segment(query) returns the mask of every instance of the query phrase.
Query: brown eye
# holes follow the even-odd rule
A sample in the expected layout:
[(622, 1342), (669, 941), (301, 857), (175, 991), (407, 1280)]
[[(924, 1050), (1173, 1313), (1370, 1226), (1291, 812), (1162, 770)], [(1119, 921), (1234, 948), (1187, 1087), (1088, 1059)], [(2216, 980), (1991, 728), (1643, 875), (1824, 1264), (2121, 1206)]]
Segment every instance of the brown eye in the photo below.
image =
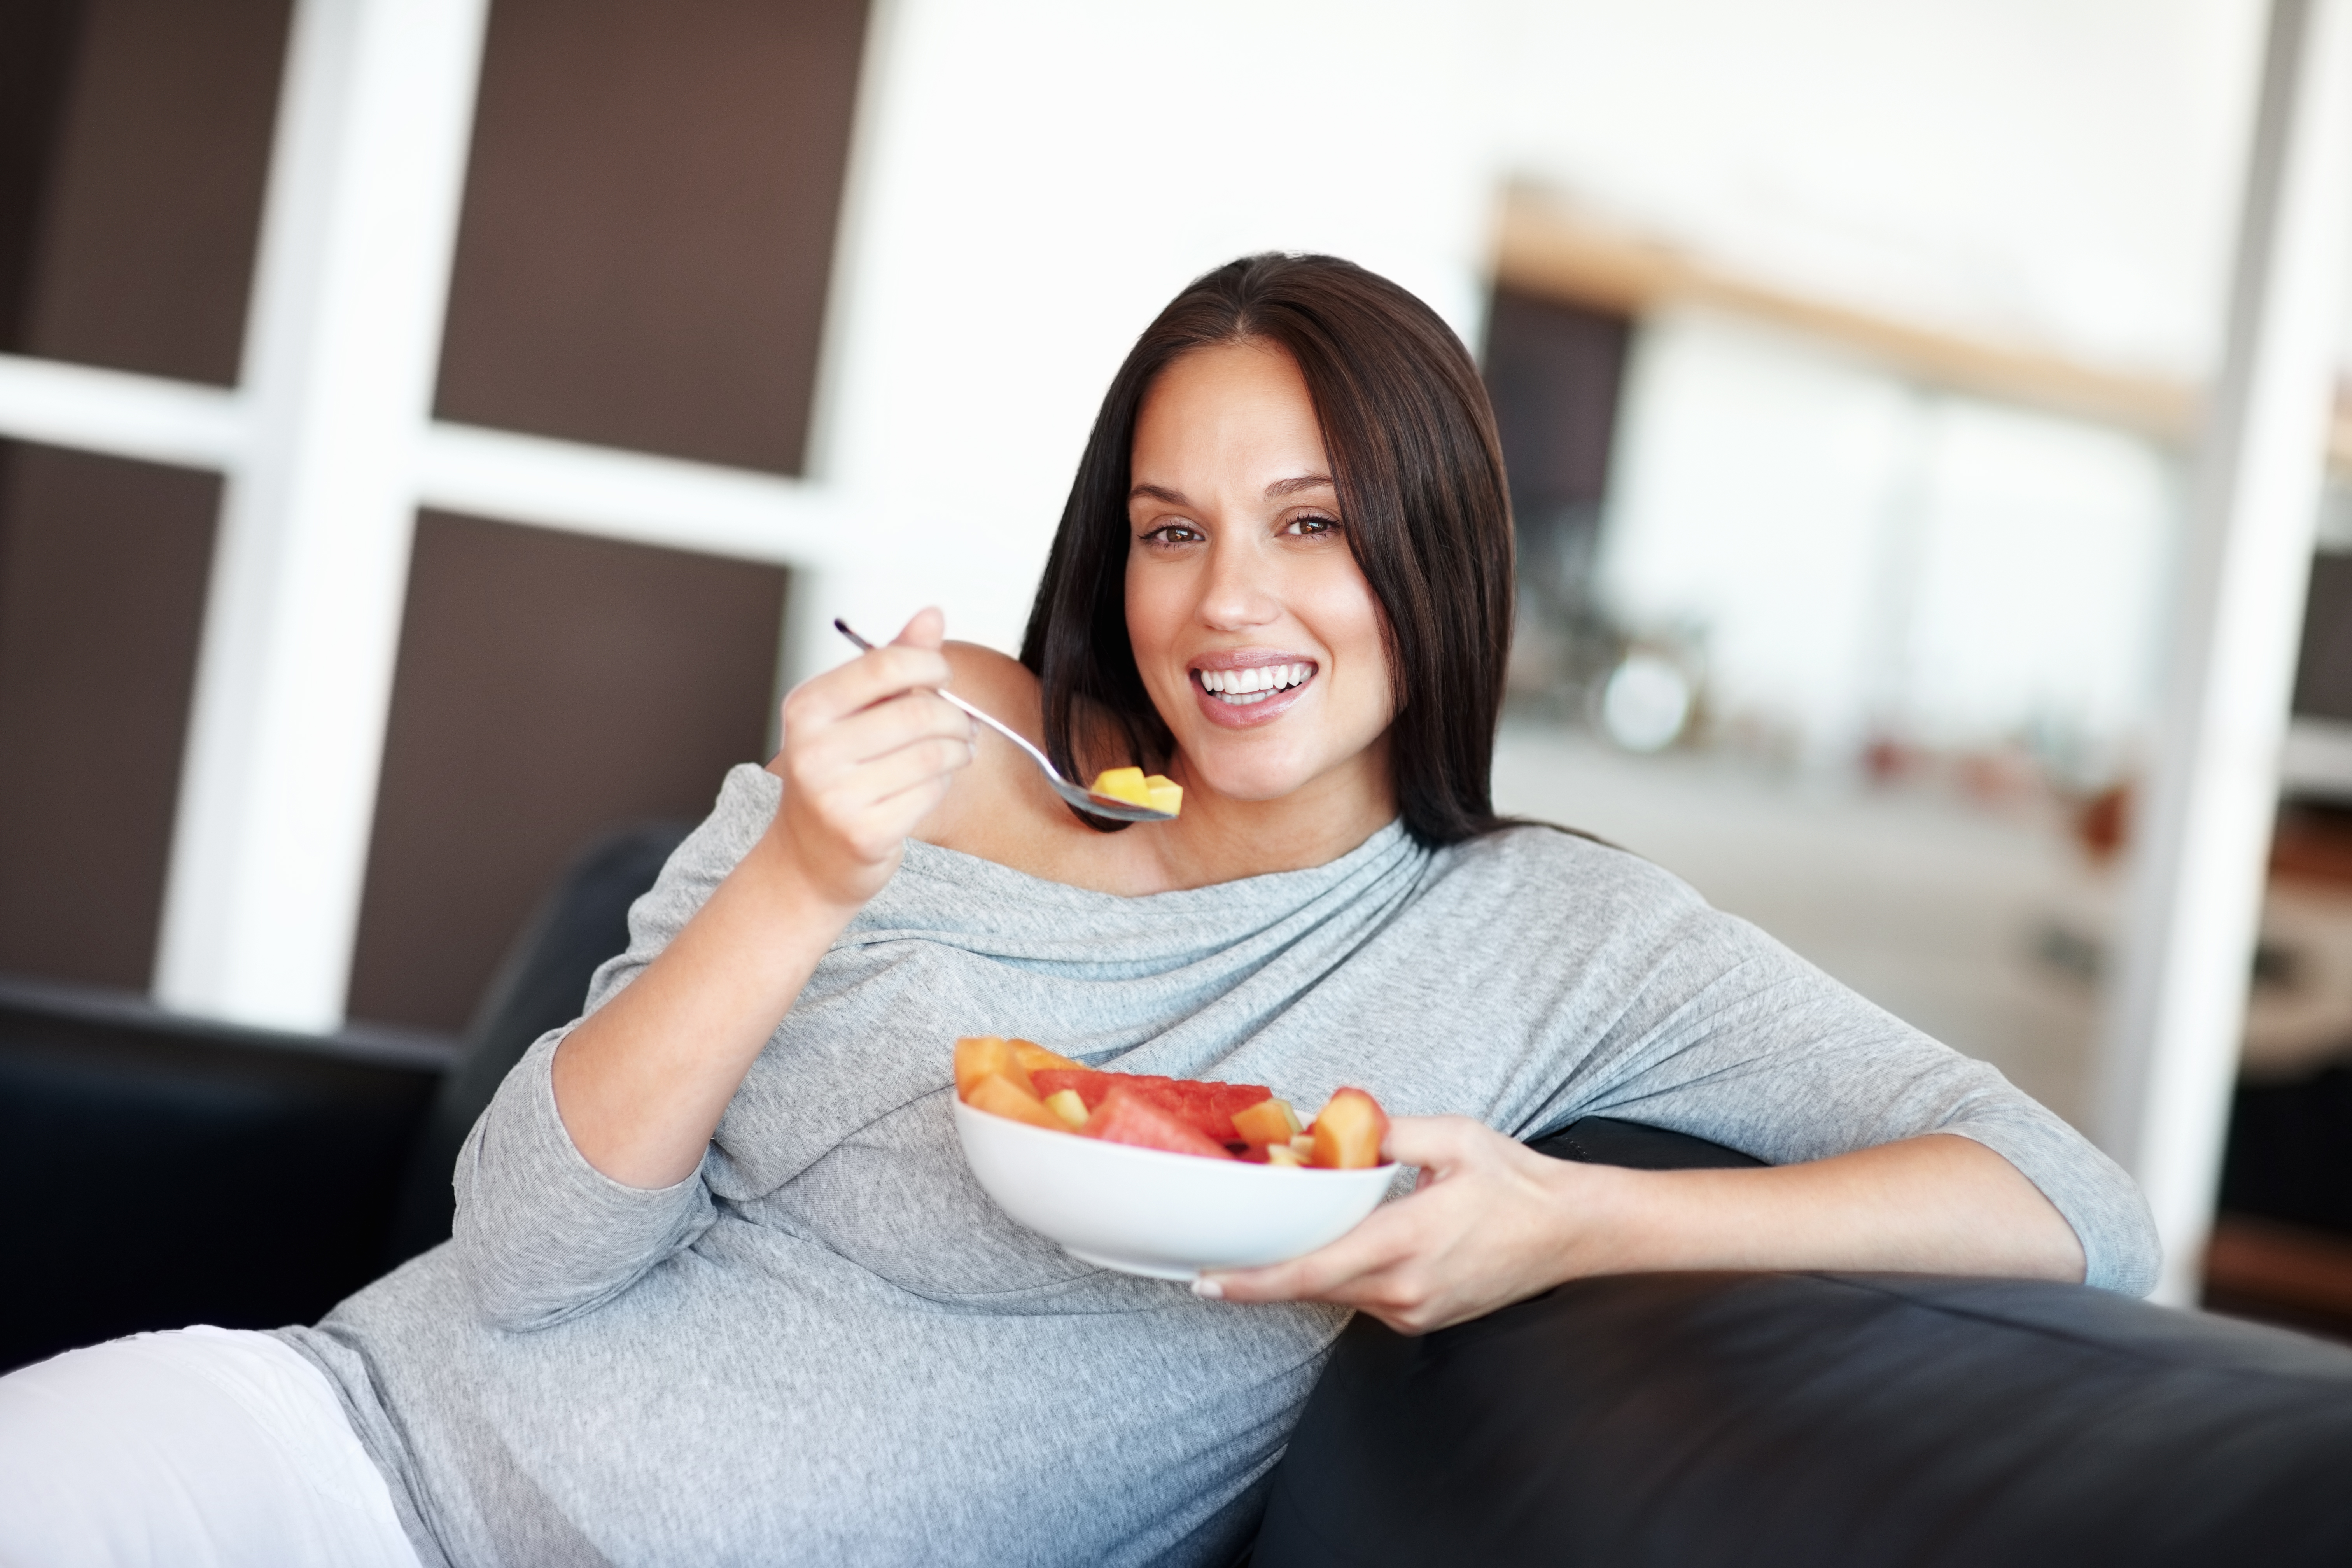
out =
[(1163, 543), (1178, 544), (1194, 542), (1202, 537), (1198, 531), (1183, 524), (1170, 523), (1150, 531), (1142, 536), (1146, 542), (1157, 541)]
[(1336, 532), (1340, 526), (1338, 520), (1325, 516), (1310, 514), (1295, 518), (1286, 525), (1285, 531), (1296, 536), (1309, 537)]

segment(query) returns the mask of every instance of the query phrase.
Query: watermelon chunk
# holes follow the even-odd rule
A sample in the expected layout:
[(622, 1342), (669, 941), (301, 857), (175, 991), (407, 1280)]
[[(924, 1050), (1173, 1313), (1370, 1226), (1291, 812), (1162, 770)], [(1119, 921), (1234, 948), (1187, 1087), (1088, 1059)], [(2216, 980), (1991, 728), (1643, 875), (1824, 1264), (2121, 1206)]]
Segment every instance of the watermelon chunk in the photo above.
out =
[(1076, 1092), (1090, 1111), (1099, 1107), (1114, 1089), (1123, 1089), (1146, 1098), (1219, 1144), (1245, 1142), (1233, 1123), (1234, 1114), (1273, 1097), (1267, 1087), (1201, 1080), (1179, 1080), (1159, 1075), (1124, 1074), (1081, 1068), (1069, 1069), (1040, 1068), (1030, 1075), (1041, 1100), (1065, 1089)]
[(1234, 1158), (1226, 1148), (1168, 1109), (1152, 1090), (1120, 1084), (1110, 1089), (1082, 1131), (1083, 1135), (1132, 1146), (1223, 1160)]

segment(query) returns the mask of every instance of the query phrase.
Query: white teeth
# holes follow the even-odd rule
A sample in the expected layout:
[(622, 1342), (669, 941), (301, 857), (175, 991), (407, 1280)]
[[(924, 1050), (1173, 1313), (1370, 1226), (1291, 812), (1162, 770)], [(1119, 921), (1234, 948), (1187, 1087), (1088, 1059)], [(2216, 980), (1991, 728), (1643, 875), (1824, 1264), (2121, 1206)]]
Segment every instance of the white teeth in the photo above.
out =
[(1220, 697), (1226, 704), (1236, 706), (1255, 704), (1276, 691), (1304, 684), (1313, 674), (1313, 667), (1303, 662), (1278, 666), (1263, 666), (1223, 670), (1202, 669), (1198, 672), (1204, 689)]

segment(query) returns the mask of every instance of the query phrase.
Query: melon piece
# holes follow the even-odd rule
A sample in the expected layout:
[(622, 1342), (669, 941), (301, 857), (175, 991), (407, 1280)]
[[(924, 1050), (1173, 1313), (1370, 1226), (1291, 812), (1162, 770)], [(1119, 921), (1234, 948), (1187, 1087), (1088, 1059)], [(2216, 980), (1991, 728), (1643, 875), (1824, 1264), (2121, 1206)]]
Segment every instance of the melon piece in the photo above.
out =
[(976, 1110), (1058, 1133), (1066, 1133), (1073, 1131), (1064, 1119), (1002, 1073), (991, 1072), (976, 1081), (965, 1098), (967, 1104)]
[(1264, 1150), (1265, 1163), (1272, 1166), (1290, 1168), (1302, 1168), (1307, 1162), (1287, 1143), (1268, 1144)]
[(1049, 1099), (1060, 1092), (1075, 1093), (1089, 1111), (1099, 1105), (1112, 1086), (1125, 1076), (1079, 1067), (1067, 1068), (1047, 1068), (1034, 1069), (1032, 1079), (1039, 1094)]
[(1376, 1100), (1362, 1089), (1343, 1087), (1336, 1091), (1314, 1121), (1311, 1163), (1318, 1167), (1335, 1169), (1369, 1169), (1381, 1163), (1380, 1148), (1390, 1121)]
[(1182, 787), (1160, 774), (1151, 774), (1145, 779), (1146, 803), (1151, 809), (1173, 816), (1181, 814), (1183, 793)]
[(1101, 771), (1089, 787), (1090, 793), (1149, 808), (1151, 803), (1144, 773), (1139, 767), (1127, 767)]
[(1033, 1076), (1041, 1069), (1083, 1069), (1081, 1064), (1025, 1039), (1013, 1038), (1007, 1041), (1022, 1067)]
[(1251, 1142), (1235, 1129), (1234, 1114), (1272, 1097), (1265, 1086), (1232, 1084), (1205, 1080), (1177, 1080), (1159, 1075), (1120, 1074), (1079, 1068), (1071, 1069), (1042, 1068), (1033, 1075), (1038, 1094), (1048, 1097), (1065, 1089), (1076, 1092), (1090, 1110), (1097, 1108), (1114, 1089), (1122, 1088), (1141, 1095), (1219, 1143)]
[(1081, 1129), (1088, 1119), (1089, 1110), (1076, 1091), (1066, 1089), (1047, 1095), (1044, 1100), (1044, 1104), (1073, 1130)]
[(1300, 1124), (1290, 1106), (1281, 1099), (1270, 1097), (1233, 1113), (1231, 1120), (1240, 1140), (1253, 1145), (1287, 1145), (1291, 1138), (1300, 1131)]
[(996, 1037), (961, 1037), (954, 1047), (953, 1069), (959, 1097), (970, 1101), (972, 1086), (992, 1073), (1003, 1076), (1024, 1094), (1037, 1099), (1037, 1093), (1013, 1042)]
[(1224, 1160), (1234, 1158), (1225, 1148), (1147, 1095), (1125, 1085), (1113, 1089), (1088, 1120), (1082, 1133), (1103, 1141), (1171, 1152)]

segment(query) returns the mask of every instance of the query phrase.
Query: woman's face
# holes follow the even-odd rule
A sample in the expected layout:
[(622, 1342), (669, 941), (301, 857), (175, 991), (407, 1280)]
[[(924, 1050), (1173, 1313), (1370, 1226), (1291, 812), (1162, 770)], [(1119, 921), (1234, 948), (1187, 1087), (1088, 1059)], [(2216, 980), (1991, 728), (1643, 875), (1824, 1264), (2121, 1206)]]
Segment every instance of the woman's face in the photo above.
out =
[(1138, 668), (1155, 705), (1175, 735), (1191, 784), (1240, 801), (1276, 800), (1315, 784), (1362, 792), (1385, 811), (1391, 796), (1383, 737), (1394, 711), (1379, 605), (1352, 553), (1306, 383), (1286, 352), (1270, 344), (1241, 343), (1195, 351), (1173, 362), (1153, 384), (1139, 414), (1131, 455), (1130, 545), (1125, 581), (1126, 616)]

